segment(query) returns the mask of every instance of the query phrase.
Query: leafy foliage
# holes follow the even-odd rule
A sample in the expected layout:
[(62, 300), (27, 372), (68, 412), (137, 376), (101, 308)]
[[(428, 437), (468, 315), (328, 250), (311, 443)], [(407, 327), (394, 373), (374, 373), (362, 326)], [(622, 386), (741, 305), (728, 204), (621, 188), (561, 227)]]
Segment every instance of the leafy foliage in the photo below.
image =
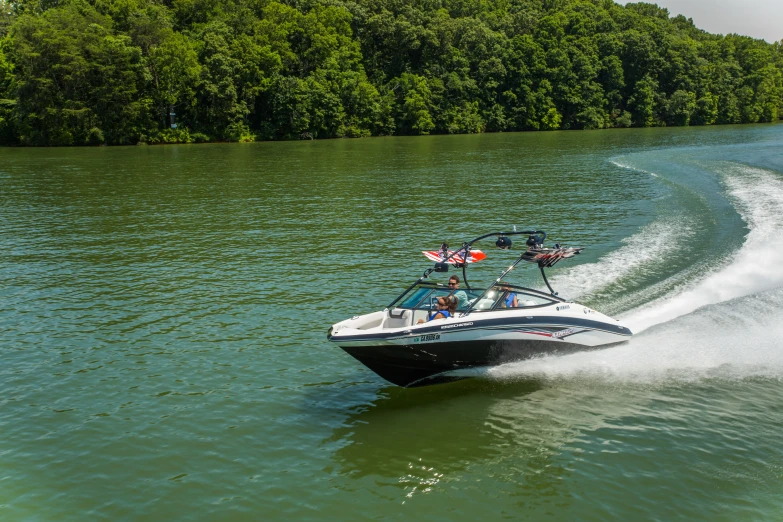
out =
[(711, 35), (695, 27), (692, 21), (649, 3), (616, 4), (611, 0), (506, 0), (496, 2), (455, 0), (0, 0), (0, 144), (81, 145), (349, 137), (398, 134), (468, 133), (523, 130), (596, 129), (612, 127), (771, 122), (783, 116), (783, 46), (737, 35)]

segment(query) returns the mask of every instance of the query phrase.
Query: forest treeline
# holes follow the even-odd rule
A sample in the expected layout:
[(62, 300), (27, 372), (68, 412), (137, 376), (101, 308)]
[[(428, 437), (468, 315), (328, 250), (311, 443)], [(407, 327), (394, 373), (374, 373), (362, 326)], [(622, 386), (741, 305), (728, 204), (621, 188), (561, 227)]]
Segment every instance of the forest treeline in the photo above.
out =
[(771, 122), (783, 117), (783, 45), (737, 35), (713, 35), (696, 28), (692, 21), (647, 2), (621, 6), (610, 0), (9, 0), (0, 0), (0, 144), (40, 145), (122, 144), (224, 140), (235, 141), (536, 130)]

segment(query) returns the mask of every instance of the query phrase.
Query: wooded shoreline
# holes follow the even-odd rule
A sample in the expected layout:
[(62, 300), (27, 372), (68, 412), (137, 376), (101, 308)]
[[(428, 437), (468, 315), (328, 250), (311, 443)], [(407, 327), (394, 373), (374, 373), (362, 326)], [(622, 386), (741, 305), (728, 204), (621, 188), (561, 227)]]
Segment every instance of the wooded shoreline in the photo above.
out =
[(783, 117), (783, 45), (736, 35), (713, 35), (696, 28), (692, 21), (647, 3), (619, 5), (610, 0), (514, 0), (469, 2), (462, 0), (294, 0), (281, 2), (261, 0), (53, 0), (0, 2), (0, 145), (44, 146), (268, 140), (627, 127), (673, 126), (771, 122)]

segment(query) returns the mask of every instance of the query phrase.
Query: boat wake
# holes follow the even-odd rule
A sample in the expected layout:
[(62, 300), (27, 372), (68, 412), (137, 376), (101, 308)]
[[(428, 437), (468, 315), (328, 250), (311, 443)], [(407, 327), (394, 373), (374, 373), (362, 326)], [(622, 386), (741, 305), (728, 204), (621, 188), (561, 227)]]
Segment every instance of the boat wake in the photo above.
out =
[(697, 381), (707, 379), (734, 380), (757, 377), (783, 379), (783, 350), (778, 349), (783, 330), (779, 309), (783, 306), (783, 288), (774, 291), (757, 294), (702, 308), (695, 312), (649, 329), (621, 346), (595, 351), (577, 353), (565, 356), (548, 356), (491, 367), (465, 371), (464, 375), (497, 380), (589, 381), (610, 382), (614, 384), (666, 384)]
[(674, 236), (687, 240), (694, 233), (688, 219), (671, 217), (651, 223), (642, 228), (640, 232), (624, 240), (622, 247), (602, 257), (599, 262), (579, 265), (570, 269), (563, 274), (552, 278), (553, 284), (562, 294), (577, 300), (588, 294), (597, 294), (609, 287), (617, 285), (619, 280), (623, 279), (628, 283), (632, 283), (634, 274), (657, 264), (664, 264), (669, 256), (673, 255), (680, 247), (670, 239)]
[(636, 334), (654, 325), (666, 322), (694, 311), (701, 307), (783, 286), (783, 221), (783, 182), (772, 172), (735, 164), (726, 164), (721, 173), (725, 184), (737, 210), (747, 224), (750, 231), (742, 247), (724, 266), (695, 283), (680, 293), (660, 299), (626, 315), (625, 319)]
[[(705, 379), (783, 378), (783, 350), (778, 349), (783, 332), (783, 183), (775, 172), (728, 162), (718, 164), (717, 172), (730, 199), (750, 230), (742, 247), (716, 267), (698, 277), (688, 276), (690, 284), (670, 286), (680, 288), (630, 311), (622, 318), (636, 335), (622, 346), (564, 356), (549, 356), (492, 367), (473, 370), (471, 376), (502, 380), (533, 379), (551, 380), (578, 379), (635, 383), (666, 383)], [(571, 289), (574, 294), (586, 294), (614, 284), (615, 280), (672, 254), (672, 249), (659, 239), (674, 229), (683, 231), (683, 223), (668, 218), (650, 225), (628, 240), (625, 246), (595, 263), (576, 267), (557, 280), (557, 285)], [(672, 277), (683, 279), (682, 273)]]

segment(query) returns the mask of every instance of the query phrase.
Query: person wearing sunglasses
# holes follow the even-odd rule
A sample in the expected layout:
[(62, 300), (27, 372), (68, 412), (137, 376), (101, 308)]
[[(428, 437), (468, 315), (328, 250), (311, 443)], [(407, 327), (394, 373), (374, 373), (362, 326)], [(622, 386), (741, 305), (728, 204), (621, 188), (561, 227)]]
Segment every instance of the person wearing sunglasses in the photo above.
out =
[(448, 287), (452, 295), (457, 299), (458, 303), (458, 307), (462, 308), (467, 305), (468, 298), (466, 292), (462, 290), (459, 290), (459, 286), (460, 282), (458, 276), (454, 275), (449, 278)]

